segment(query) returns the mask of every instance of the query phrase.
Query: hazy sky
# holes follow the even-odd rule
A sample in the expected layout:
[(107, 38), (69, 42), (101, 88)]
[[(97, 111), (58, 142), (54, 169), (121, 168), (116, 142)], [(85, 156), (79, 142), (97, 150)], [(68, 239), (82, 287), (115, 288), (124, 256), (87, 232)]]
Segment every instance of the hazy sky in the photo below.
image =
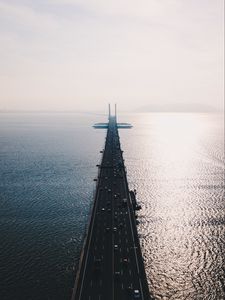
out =
[(212, 106), (221, 109), (223, 105), (223, 0), (59, 0), (0, 0), (0, 79), (1, 85), (0, 110), (20, 109), (24, 110), (63, 110), (104, 109), (109, 101), (118, 103), (121, 109), (140, 107), (153, 103), (159, 105), (195, 103)]

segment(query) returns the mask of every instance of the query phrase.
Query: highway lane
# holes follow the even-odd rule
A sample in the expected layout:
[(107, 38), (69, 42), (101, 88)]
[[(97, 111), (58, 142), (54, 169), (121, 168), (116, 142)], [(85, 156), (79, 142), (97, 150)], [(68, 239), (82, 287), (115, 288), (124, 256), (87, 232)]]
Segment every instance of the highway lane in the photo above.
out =
[(97, 185), (97, 191), (87, 238), (82, 262), (76, 286), (76, 292), (73, 293), (72, 300), (99, 300), (150, 299), (140, 248), (135, 222), (135, 213), (132, 207), (126, 176), (125, 166), (124, 165), (117, 127), (115, 118), (110, 117), (106, 140)]

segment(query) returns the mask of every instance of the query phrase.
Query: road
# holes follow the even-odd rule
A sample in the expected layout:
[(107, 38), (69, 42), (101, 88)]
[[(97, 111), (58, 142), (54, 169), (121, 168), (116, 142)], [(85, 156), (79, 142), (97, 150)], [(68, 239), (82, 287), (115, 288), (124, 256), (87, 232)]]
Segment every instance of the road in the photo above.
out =
[(96, 189), (96, 194), (92, 211), (89, 227), (80, 262), (79, 270), (77, 276), (73, 293), (71, 300), (101, 300), (152, 299), (149, 294), (148, 286), (138, 236), (136, 223), (135, 212), (131, 202), (125, 169), (115, 117), (110, 117), (105, 146), (103, 152), (101, 165), (99, 165), (99, 171)]

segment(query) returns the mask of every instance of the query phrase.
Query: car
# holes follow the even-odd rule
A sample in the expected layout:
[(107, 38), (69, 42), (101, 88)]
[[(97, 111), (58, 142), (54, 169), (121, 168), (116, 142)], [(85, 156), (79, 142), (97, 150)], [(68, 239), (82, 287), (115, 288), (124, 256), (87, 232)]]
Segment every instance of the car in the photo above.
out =
[(108, 227), (106, 227), (105, 231), (108, 232), (110, 231), (110, 228)]
[(114, 250), (117, 251), (118, 249), (118, 245), (116, 245), (118, 244), (114, 245)]
[(100, 258), (95, 258), (94, 261), (94, 273), (98, 274), (101, 273), (102, 267), (102, 259)]
[(115, 271), (114, 276), (116, 281), (119, 281), (120, 277), (121, 273), (120, 275), (120, 271)]
[(140, 291), (137, 289), (136, 288), (133, 292), (133, 299), (141, 299)]
[(100, 209), (103, 211), (105, 211), (105, 208)]
[(123, 264), (126, 265), (128, 264), (128, 258), (123, 258)]
[(113, 230), (113, 232), (116, 232), (117, 231), (117, 227), (114, 227)]
[(127, 206), (127, 199), (125, 197), (122, 201), (122, 206), (125, 207)]

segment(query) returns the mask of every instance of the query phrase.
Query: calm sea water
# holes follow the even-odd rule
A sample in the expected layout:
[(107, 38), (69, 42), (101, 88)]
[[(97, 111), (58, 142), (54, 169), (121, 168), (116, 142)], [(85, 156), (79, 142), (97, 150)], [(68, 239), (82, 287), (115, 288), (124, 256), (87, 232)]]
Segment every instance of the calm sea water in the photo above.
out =
[[(107, 117), (98, 115), (60, 114), (0, 114), (0, 121), (0, 268), (0, 300), (69, 300), (74, 282), (75, 271), (74, 267), (77, 263), (95, 186), (93, 180), (97, 173), (96, 165), (100, 159), (99, 151), (104, 147), (105, 131), (92, 129), (91, 125), (96, 122), (105, 121)], [(143, 208), (139, 213), (139, 230), (150, 290), (156, 299), (212, 299), (219, 300), (225, 299), (224, 254), (225, 219), (224, 210), (224, 147), (223, 116), (215, 114), (152, 114), (121, 115), (120, 121), (131, 122), (135, 127), (130, 130), (121, 130), (120, 135), (127, 169), (130, 188), (136, 188), (138, 199)]]

